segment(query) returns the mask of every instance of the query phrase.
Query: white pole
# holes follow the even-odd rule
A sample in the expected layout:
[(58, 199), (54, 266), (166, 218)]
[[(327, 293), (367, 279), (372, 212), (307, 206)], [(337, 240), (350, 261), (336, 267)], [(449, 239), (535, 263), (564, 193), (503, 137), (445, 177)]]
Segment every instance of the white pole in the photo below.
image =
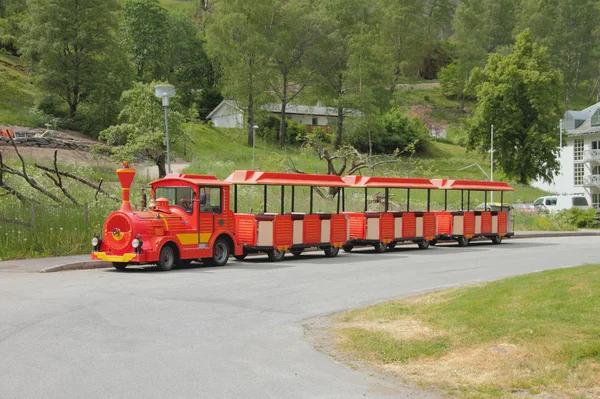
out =
[(252, 148), (252, 170), (255, 170), (255, 131), (258, 127), (257, 125), (253, 125), (252, 130), (253, 134), (252, 135), (252, 143), (253, 141)]
[[(491, 157), (491, 166), (490, 181), (493, 181), (494, 160), (494, 126), (492, 123), (491, 128), (491, 153), (490, 151)], [(493, 202), (493, 191), (490, 192), (490, 197), (491, 201), (489, 202)]]
[(559, 128), (560, 132), (559, 133), (560, 140), (559, 141), (559, 150), (562, 150), (562, 144), (563, 126), (563, 119), (560, 119)]
[(168, 106), (164, 106), (165, 120), (166, 139), (167, 155), (167, 165), (168, 169), (167, 170), (170, 175), (171, 171), (170, 152), (170, 150), (169, 131), (168, 124)]

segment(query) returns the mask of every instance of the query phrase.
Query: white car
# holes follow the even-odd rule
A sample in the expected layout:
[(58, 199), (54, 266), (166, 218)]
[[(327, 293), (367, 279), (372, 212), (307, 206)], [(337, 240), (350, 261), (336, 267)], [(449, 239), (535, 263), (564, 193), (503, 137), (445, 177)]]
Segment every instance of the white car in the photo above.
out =
[(582, 195), (554, 195), (550, 196), (546, 196), (538, 198), (534, 202), (535, 205), (544, 205), (550, 212), (554, 212), (575, 207), (585, 210), (590, 209), (590, 206), (586, 198)]

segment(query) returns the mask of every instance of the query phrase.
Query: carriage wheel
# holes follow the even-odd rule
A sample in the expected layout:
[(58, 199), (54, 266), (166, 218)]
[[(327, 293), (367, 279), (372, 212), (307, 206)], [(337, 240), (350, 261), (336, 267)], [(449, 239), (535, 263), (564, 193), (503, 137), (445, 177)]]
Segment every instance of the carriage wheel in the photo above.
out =
[(417, 242), (419, 249), (427, 249), (430, 245), (429, 241), (425, 240), (424, 240)]
[(458, 241), (459, 247), (466, 247), (470, 244), (469, 243), (470, 240), (463, 236), (459, 236), (461, 237), (458, 237)]
[(339, 248), (335, 247), (332, 246), (324, 249), (325, 256), (330, 257), (335, 257), (337, 256), (339, 252)]
[(374, 248), (376, 253), (382, 253), (386, 252), (387, 248), (387, 245), (381, 242), (377, 242), (379, 243), (374, 244)]
[(280, 261), (284, 258), (285, 254), (285, 251), (275, 250), (268, 250), (267, 253), (268, 257), (271, 262), (275, 262)]
[(500, 244), (502, 241), (502, 236), (495, 236), (491, 238), (492, 243), (498, 245), (496, 244)]

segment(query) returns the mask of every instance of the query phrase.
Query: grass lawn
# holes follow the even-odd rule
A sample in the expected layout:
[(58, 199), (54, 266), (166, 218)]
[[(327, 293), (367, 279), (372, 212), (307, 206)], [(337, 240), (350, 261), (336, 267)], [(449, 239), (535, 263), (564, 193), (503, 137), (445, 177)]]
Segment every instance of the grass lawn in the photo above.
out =
[(426, 387), (437, 388), (453, 396), (464, 398), (515, 398), (538, 397), (598, 398), (600, 394), (600, 325), (598, 321), (600, 305), (600, 265), (589, 265), (579, 267), (541, 272), (468, 287), (437, 292), (376, 305), (335, 316), (334, 338), (338, 350), (387, 372), (399, 375)]

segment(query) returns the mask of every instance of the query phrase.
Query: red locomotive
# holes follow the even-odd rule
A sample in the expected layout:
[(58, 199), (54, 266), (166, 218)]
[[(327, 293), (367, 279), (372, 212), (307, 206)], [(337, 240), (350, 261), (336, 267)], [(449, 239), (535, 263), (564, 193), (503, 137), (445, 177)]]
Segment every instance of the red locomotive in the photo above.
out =
[(94, 248), (91, 258), (112, 262), (116, 269), (123, 270), (129, 264), (156, 263), (161, 270), (170, 270), (176, 265), (186, 265), (197, 259), (201, 259), (204, 264), (220, 266), (226, 264), (231, 253), (242, 255), (242, 248), (235, 246), (234, 229), (234, 215), (229, 206), (229, 184), (219, 180), (212, 176), (187, 175), (183, 174), (177, 175), (171, 174), (162, 179), (150, 183), (152, 187), (152, 198), (156, 198), (155, 203), (151, 204), (148, 211), (133, 211), (129, 201), (129, 192), (136, 170), (126, 167), (116, 170), (122, 186), (122, 204), (120, 210), (109, 215), (104, 225), (103, 240), (97, 234), (92, 241)]
[[(266, 253), (271, 261), (281, 261), (287, 251), (299, 257), (304, 250), (311, 247), (323, 250), (326, 256), (334, 258), (342, 247), (348, 252), (355, 246), (373, 246), (378, 253), (393, 248), (400, 242), (414, 242), (423, 250), (440, 240), (453, 240), (466, 247), (472, 238), (486, 238), (499, 245), (503, 237), (513, 235), (508, 207), (494, 210), (471, 211), (471, 191), (484, 193), (487, 206), (487, 191), (500, 191), (502, 204), (504, 191), (513, 190), (506, 183), (451, 180), (350, 176), (343, 179), (338, 176), (251, 171), (235, 171), (224, 182), (213, 176), (182, 174), (169, 174), (164, 178), (151, 182), (151, 202), (147, 210), (133, 211), (129, 201), (129, 194), (135, 171), (126, 165), (117, 171), (122, 187), (122, 204), (120, 210), (109, 215), (104, 225), (103, 238), (96, 234), (92, 240), (93, 247), (92, 258), (111, 262), (117, 270), (123, 270), (130, 264), (157, 264), (160, 270), (169, 270), (178, 265), (187, 265), (198, 259), (206, 265), (225, 266), (231, 254), (240, 261), (252, 253)], [(255, 185), (265, 187), (262, 213), (238, 213), (237, 185)], [(330, 187), (336, 189), (337, 212), (313, 212), (313, 187)], [(364, 212), (345, 212), (345, 189), (363, 189), (365, 194)], [(385, 190), (383, 212), (368, 212), (367, 201), (369, 188)], [(305, 186), (309, 191), (309, 213), (297, 212), (295, 205), (295, 188)], [(267, 186), (280, 186), (280, 213), (268, 213)], [(389, 206), (390, 190), (406, 190), (406, 204), (403, 211), (390, 211)], [(409, 194), (416, 189), (427, 190), (427, 209), (412, 209)], [(444, 211), (430, 211), (430, 190), (444, 191)], [(448, 211), (448, 191), (459, 190), (461, 194), (461, 211)], [(286, 187), (291, 188), (290, 205), (286, 207)], [(464, 209), (464, 191), (467, 195), (467, 205)], [(230, 203), (231, 190), (234, 202)]]

